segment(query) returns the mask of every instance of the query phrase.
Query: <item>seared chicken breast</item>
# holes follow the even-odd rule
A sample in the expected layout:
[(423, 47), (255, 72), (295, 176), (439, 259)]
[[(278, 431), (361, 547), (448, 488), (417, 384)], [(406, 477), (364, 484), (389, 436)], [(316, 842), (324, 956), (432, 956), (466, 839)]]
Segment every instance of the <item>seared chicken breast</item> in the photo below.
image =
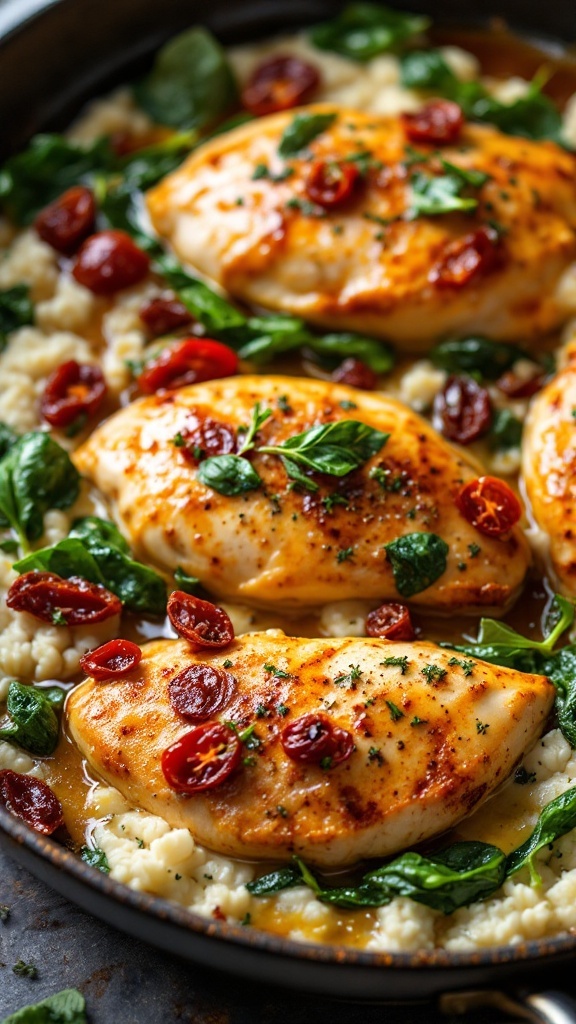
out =
[(551, 563), (562, 591), (571, 596), (576, 596), (576, 349), (573, 346), (566, 365), (533, 400), (525, 425), (522, 446), (522, 472), (526, 491), (536, 523), (547, 536)]
[[(285, 157), (278, 151), (283, 135), (299, 112), (288, 111), (253, 121), (197, 149), (183, 165), (147, 194), (148, 209), (154, 226), (185, 261), (244, 301), (296, 314), (322, 326), (362, 331), (397, 342), (413, 351), (424, 351), (441, 336), (471, 332), (523, 343), (554, 327), (565, 314), (555, 294), (562, 273), (576, 259), (576, 158), (553, 143), (508, 136), (486, 126), (467, 125), (454, 146), (410, 146), (400, 117), (380, 117), (342, 108), (307, 107), (303, 116), (332, 113), (334, 121), (298, 151)], [(454, 166), (464, 172), (482, 172), (466, 181), (455, 181), (463, 197), (477, 200), (476, 208), (430, 216), (419, 212), (413, 191), (427, 190), (426, 179), (454, 175)], [(361, 170), (347, 199), (337, 206), (320, 205), (312, 179), (318, 162)]]
[[(482, 535), (456, 510), (455, 497), (463, 485), (482, 473), (468, 458), (442, 439), (424, 420), (396, 400), (312, 379), (238, 376), (139, 399), (101, 425), (74, 455), (79, 470), (94, 482), (109, 502), (111, 513), (139, 556), (173, 571), (180, 566), (219, 597), (288, 610), (353, 598), (384, 599), (410, 596), (415, 604), (442, 610), (503, 609), (513, 599), (524, 579), (531, 555), (520, 527), (497, 539)], [(250, 451), (249, 460), (262, 479), (261, 487), (236, 496), (224, 495), (198, 478), (205, 454), (232, 453), (242, 444), (255, 405), (273, 412), (256, 433), (256, 447), (278, 445), (313, 426), (341, 420), (357, 420), (390, 435), (379, 452), (342, 478), (312, 472), (295, 488), (279, 456)], [(408, 534), (427, 544), (430, 533), (441, 539), (428, 559), (415, 550), (413, 566), (395, 567), (384, 545)]]
[[(539, 735), (553, 699), (554, 687), (544, 678), (464, 658), (428, 643), (396, 643), (367, 639), (318, 640), (286, 637), (279, 631), (240, 636), (224, 652), (193, 654), (185, 641), (155, 641), (144, 646), (142, 663), (124, 678), (104, 683), (88, 680), (72, 692), (67, 703), (68, 722), (75, 742), (97, 773), (135, 805), (161, 815), (172, 826), (189, 828), (195, 839), (218, 852), (248, 858), (289, 858), (294, 852), (323, 867), (349, 865), (362, 858), (390, 855), (453, 826), (490, 794)], [(161, 765), (162, 752), (192, 728), (173, 708), (169, 698), (169, 682), (194, 662), (225, 669), (235, 677), (235, 692), (216, 718), (243, 730), (256, 723), (250, 745), (235, 772), (214, 789), (194, 794), (179, 793), (166, 782)], [(347, 759), (338, 764), (302, 764), (288, 757), (282, 743), (282, 732), (303, 715), (320, 713), (350, 736)]]

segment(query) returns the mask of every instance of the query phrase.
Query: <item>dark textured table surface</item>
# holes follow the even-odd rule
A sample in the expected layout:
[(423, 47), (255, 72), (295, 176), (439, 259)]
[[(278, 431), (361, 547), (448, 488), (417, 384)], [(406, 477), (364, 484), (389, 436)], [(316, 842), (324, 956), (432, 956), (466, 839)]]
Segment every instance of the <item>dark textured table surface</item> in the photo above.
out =
[[(67, 987), (78, 987), (86, 998), (90, 1024), (302, 1024), (440, 1024), (455, 1024), (463, 1019), (443, 1016), (436, 1005), (422, 1004), (386, 1006), (351, 1003), (274, 989), (187, 964), (126, 936), (81, 911), (41, 883), (0, 852), (0, 903), (10, 907), (10, 918), (0, 925), (0, 1021), (16, 1010)], [(490, 1009), (467, 1014), (465, 1020), (471, 1024), (503, 1024), (506, 1015)], [(11, 968), (20, 960), (36, 965), (39, 975), (34, 979), (17, 976)], [(562, 985), (566, 978), (554, 978), (550, 983)]]

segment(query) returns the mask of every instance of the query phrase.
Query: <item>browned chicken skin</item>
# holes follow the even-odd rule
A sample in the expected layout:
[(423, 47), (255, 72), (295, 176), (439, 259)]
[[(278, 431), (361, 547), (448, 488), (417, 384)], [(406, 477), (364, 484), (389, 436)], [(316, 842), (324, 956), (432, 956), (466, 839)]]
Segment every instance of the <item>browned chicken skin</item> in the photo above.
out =
[[(416, 532), (435, 533), (449, 545), (446, 568), (433, 584), (413, 595), (413, 604), (440, 610), (502, 610), (513, 600), (525, 577), (531, 554), (521, 528), (515, 527), (506, 538), (490, 538), (480, 533), (458, 513), (454, 500), (462, 485), (482, 473), (467, 457), (441, 438), (426, 422), (398, 401), (311, 379), (241, 376), (194, 386), (137, 401), (101, 425), (74, 455), (79, 470), (93, 481), (110, 502), (113, 515), (139, 555), (173, 571), (180, 566), (220, 597), (288, 609), (353, 598), (398, 599), (399, 591), (383, 546), (399, 536)], [(293, 490), (279, 457), (251, 453), (251, 461), (263, 480), (262, 488), (231, 498), (199, 482), (198, 465), (174, 438), (201, 436), (205, 423), (224, 424), (232, 438), (238, 426), (247, 425), (256, 402), (274, 411), (258, 433), (259, 443), (277, 444), (316, 424), (349, 418), (361, 421), (391, 435), (380, 452), (359, 469), (341, 478), (316, 475), (319, 491)]]
[[(563, 271), (576, 259), (576, 164), (574, 156), (552, 143), (507, 136), (485, 126), (467, 125), (458, 143), (443, 147), (439, 156), (461, 168), (484, 172), (489, 179), (472, 194), (480, 200), (476, 211), (405, 218), (410, 205), (413, 173), (447, 173), (430, 146), (417, 146), (425, 161), (414, 162), (400, 117), (380, 117), (340, 108), (308, 107), (306, 113), (335, 111), (335, 121), (300, 153), (283, 159), (277, 151), (283, 131), (294, 119), (293, 110), (259, 119), (215, 139), (194, 152), (183, 166), (148, 193), (148, 208), (154, 225), (182, 259), (225, 287), (233, 296), (268, 308), (294, 313), (325, 327), (358, 330), (397, 342), (412, 351), (424, 351), (445, 334), (484, 333), (496, 339), (528, 341), (555, 327), (566, 315), (554, 294)], [(491, 223), (499, 235), (498, 258), (487, 273), (477, 272), (462, 286), (441, 287), (435, 281), (435, 269), (445, 259), (448, 245)], [(350, 199), (340, 207), (324, 210), (310, 202), (305, 186), (312, 160), (343, 161), (361, 153), (368, 154), (369, 166)]]
[[(383, 856), (408, 847), (455, 824), (490, 794), (539, 735), (553, 699), (554, 688), (543, 678), (467, 659), (428, 643), (393, 643), (371, 639), (314, 640), (288, 637), (273, 631), (239, 637), (224, 652), (192, 654), (186, 641), (156, 641), (145, 646), (141, 665), (127, 677), (104, 683), (89, 680), (71, 692), (66, 709), (73, 738), (96, 771), (135, 805), (161, 815), (170, 825), (188, 827), (196, 839), (222, 854), (259, 858), (288, 858), (294, 852), (324, 867), (348, 865), (364, 857)], [(243, 728), (254, 723), (260, 744), (230, 778), (213, 790), (193, 795), (178, 794), (165, 780), (160, 763), (162, 752), (192, 727), (170, 705), (167, 685), (182, 669), (194, 662), (227, 667), (237, 681), (237, 693), (217, 717)], [(299, 764), (287, 757), (279, 740), (283, 729), (303, 714), (320, 711), (353, 736), (355, 748), (349, 759), (332, 768)]]

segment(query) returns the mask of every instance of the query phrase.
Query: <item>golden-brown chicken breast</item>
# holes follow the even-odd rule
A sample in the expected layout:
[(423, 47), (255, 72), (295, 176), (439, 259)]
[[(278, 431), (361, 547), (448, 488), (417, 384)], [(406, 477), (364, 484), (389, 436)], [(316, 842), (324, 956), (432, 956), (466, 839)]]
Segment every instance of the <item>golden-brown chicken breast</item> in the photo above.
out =
[[(100, 426), (74, 456), (78, 468), (93, 481), (110, 502), (112, 514), (140, 557), (173, 570), (180, 566), (220, 597), (290, 609), (352, 598), (412, 598), (415, 604), (440, 610), (504, 608), (519, 590), (529, 563), (529, 548), (519, 526), (500, 539), (482, 535), (456, 510), (455, 499), (463, 484), (481, 475), (476, 466), (443, 439), (422, 419), (396, 400), (312, 379), (238, 376), (138, 400)], [(259, 488), (231, 497), (200, 481), (205, 455), (236, 451), (244, 441), (255, 404), (272, 412), (256, 434), (256, 447), (278, 445), (315, 425), (353, 419), (390, 435), (377, 453), (343, 478), (310, 472), (305, 479), (314, 490), (292, 483), (279, 456), (250, 451), (250, 463), (262, 479)], [(411, 535), (395, 561), (386, 543)]]
[[(124, 678), (104, 683), (89, 680), (73, 691), (67, 703), (69, 725), (77, 745), (97, 772), (135, 805), (161, 815), (170, 825), (188, 827), (198, 841), (221, 853), (250, 858), (288, 858), (294, 852), (321, 866), (342, 866), (362, 858), (389, 855), (451, 827), (490, 794), (539, 735), (555, 693), (546, 679), (475, 661), (429, 644), (346, 638), (334, 641), (285, 637), (279, 630), (242, 636), (223, 652), (192, 654), (186, 641), (156, 641), (145, 646), (141, 665)], [(179, 792), (167, 783), (161, 765), (162, 753), (194, 727), (171, 706), (169, 684), (189, 666), (198, 662), (232, 675), (235, 687), (228, 702), (212, 720), (233, 723), (239, 732), (256, 725), (234, 772), (214, 789), (191, 794)], [(309, 714), (304, 735), (320, 721), (324, 728), (342, 730), (332, 757), (306, 764), (286, 753), (286, 736), (298, 731), (296, 721)]]
[(522, 447), (522, 471), (526, 491), (536, 523), (547, 536), (552, 567), (558, 579), (561, 591), (571, 596), (576, 596), (576, 348), (572, 348), (566, 365), (533, 400), (525, 425)]
[[(154, 226), (183, 259), (238, 297), (274, 310), (290, 311), (320, 325), (364, 331), (397, 342), (414, 351), (423, 351), (445, 334), (484, 333), (499, 340), (532, 339), (556, 325), (564, 314), (555, 293), (561, 275), (576, 257), (576, 159), (553, 143), (510, 137), (485, 126), (467, 125), (458, 142), (442, 148), (440, 157), (466, 172), (482, 172), (467, 183), (457, 179), (454, 186), (464, 199), (477, 201), (476, 208), (430, 216), (417, 210), (413, 191), (427, 192), (430, 180), (456, 173), (433, 153), (435, 146), (410, 146), (400, 117), (379, 117), (341, 108), (309, 107), (302, 116), (333, 112), (334, 120), (296, 154), (283, 157), (278, 149), (284, 132), (299, 114), (291, 111), (256, 120), (200, 147), (180, 168), (148, 193), (148, 207)], [(319, 203), (317, 161), (324, 161), (340, 175), (352, 167), (361, 170), (346, 201), (330, 206)], [(320, 197), (337, 191), (333, 178)]]

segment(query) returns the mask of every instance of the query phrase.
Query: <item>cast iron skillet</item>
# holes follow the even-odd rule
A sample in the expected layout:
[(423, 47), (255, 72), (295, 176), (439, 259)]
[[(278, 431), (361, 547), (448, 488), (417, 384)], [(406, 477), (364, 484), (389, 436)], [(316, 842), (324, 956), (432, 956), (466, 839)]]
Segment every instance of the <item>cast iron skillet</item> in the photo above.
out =
[[(349, 948), (296, 943), (264, 933), (203, 918), (165, 901), (127, 888), (90, 867), (55, 842), (34, 832), (0, 808), (0, 842), (28, 869), (79, 906), (123, 930), (189, 960), (267, 982), (353, 999), (415, 999), (457, 990), (527, 984), (550, 983), (550, 971), (574, 961), (576, 935), (460, 955), (442, 950), (415, 953), (367, 953)], [(143, 71), (152, 52), (169, 36), (195, 22), (207, 23), (225, 42), (237, 42), (320, 19), (334, 13), (341, 4), (327, 0), (215, 0), (208, 5), (196, 0), (119, 0), (103, 6), (102, 0), (0, 0), (1, 125), (0, 158), (24, 145), (33, 132), (63, 128), (87, 98)], [(480, 25), (493, 16), (506, 17), (515, 30), (533, 35), (553, 47), (554, 38), (568, 44), (576, 41), (576, 8), (574, 0), (553, 0), (549, 5), (537, 0), (466, 0), (442, 0), (441, 15), (443, 23)], [(526, 1020), (576, 1024), (576, 1008), (562, 995), (531, 996), (520, 1012)], [(435, 15), (433, 0), (415, 0), (405, 6)]]

